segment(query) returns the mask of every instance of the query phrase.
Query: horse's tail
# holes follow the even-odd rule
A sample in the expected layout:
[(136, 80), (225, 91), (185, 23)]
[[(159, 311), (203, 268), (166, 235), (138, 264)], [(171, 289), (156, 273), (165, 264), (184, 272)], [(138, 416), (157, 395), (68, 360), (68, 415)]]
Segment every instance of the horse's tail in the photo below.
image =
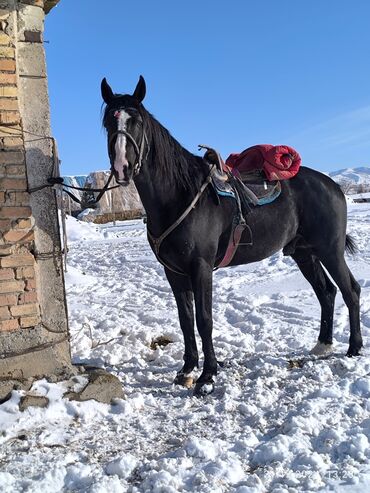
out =
[(345, 248), (346, 252), (352, 254), (354, 254), (358, 253), (358, 247), (354, 239), (350, 235), (346, 235)]

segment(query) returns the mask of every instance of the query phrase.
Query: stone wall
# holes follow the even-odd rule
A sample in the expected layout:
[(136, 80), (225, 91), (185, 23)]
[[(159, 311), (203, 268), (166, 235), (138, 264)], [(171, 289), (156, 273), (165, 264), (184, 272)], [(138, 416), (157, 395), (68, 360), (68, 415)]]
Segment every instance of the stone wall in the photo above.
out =
[(50, 187), (30, 194), (28, 190), (43, 184), (55, 171), (55, 148), (51, 137), (48, 94), (43, 37), (45, 13), (58, 1), (30, 0), (0, 0), (0, 239), (0, 376), (33, 376), (53, 372), (62, 372), (70, 363), (66, 304), (55, 192)]

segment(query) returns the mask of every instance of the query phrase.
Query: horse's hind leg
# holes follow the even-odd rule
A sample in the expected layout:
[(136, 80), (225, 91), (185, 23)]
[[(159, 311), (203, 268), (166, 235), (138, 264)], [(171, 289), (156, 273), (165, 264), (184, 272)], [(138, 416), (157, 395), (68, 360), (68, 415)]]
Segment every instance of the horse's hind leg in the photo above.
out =
[(346, 356), (352, 356), (359, 355), (359, 352), (363, 345), (360, 326), (360, 313), (359, 309), (361, 288), (350, 271), (344, 259), (344, 254), (338, 253), (337, 255), (321, 257), (321, 261), (342, 293), (343, 299), (349, 311), (350, 331), (349, 348)]
[(198, 354), (194, 330), (194, 326), (193, 293), (189, 277), (176, 274), (166, 268), (165, 272), (175, 297), (177, 305), (180, 324), (183, 334), (185, 347), (184, 358), (184, 364), (177, 374), (174, 383), (188, 387), (192, 386), (193, 380), (192, 373), (194, 368), (198, 367)]
[(309, 250), (303, 249), (297, 249), (292, 256), (305, 278), (311, 285), (319, 301), (321, 308), (321, 322), (318, 342), (311, 352), (314, 354), (323, 354), (331, 350), (333, 339), (333, 319), (335, 300), (337, 290), (325, 272), (319, 260)]

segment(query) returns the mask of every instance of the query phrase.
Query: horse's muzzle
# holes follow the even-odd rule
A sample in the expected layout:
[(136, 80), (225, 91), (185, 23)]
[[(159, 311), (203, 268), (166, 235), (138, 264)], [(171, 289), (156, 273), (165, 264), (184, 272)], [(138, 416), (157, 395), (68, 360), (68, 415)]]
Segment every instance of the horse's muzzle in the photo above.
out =
[(113, 167), (113, 171), (116, 181), (119, 185), (126, 186), (130, 183), (131, 179), (129, 166), (126, 164), (123, 165), (119, 163), (114, 163)]

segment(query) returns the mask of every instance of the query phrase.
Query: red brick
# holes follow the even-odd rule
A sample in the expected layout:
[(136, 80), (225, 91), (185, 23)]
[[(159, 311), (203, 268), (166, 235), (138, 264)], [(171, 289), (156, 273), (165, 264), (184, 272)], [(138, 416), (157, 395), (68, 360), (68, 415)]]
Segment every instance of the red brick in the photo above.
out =
[(3, 236), (4, 240), (8, 243), (13, 243), (23, 241), (21, 242), (28, 241), (33, 241), (34, 239), (34, 235), (33, 231), (22, 230), (18, 229), (20, 230), (11, 230), (3, 234)]
[(25, 206), (29, 205), (30, 201), (30, 194), (27, 192), (9, 192), (6, 194), (6, 198), (5, 202), (7, 206)]
[(17, 229), (29, 229), (32, 227), (32, 223), (30, 219), (20, 219), (18, 220), (17, 220), (15, 225), (13, 226)]
[(0, 306), (16, 305), (17, 304), (18, 296), (15, 294), (3, 294), (1, 295), (0, 296)]
[(18, 110), (19, 108), (17, 99), (4, 98), (0, 98), (0, 110)]
[(4, 268), (0, 269), (0, 280), (10, 280), (14, 279), (15, 275), (14, 270), (10, 268)]
[[(23, 130), (20, 124), (16, 124), (18, 125), (7, 126), (3, 128), (0, 129), (0, 133), (1, 137), (14, 137), (23, 138)], [(6, 89), (10, 89), (14, 90), (16, 88), (9, 86), (0, 86), (0, 104), (1, 106), (6, 99), (3, 99), (2, 93)], [(11, 98), (8, 93), (6, 97), (7, 99), (8, 97), (9, 101), (13, 101), (13, 98)], [(15, 109), (11, 111), (19, 111), (18, 108), (13, 108)], [(5, 109), (1, 108), (0, 109), (2, 111)]]
[(23, 139), (20, 137), (1, 137), (0, 140), (0, 148), (1, 150), (18, 149), (23, 149), (24, 145)]
[(15, 72), (16, 68), (16, 65), (15, 60), (9, 59), (0, 59), (0, 71)]
[(3, 190), (27, 190), (27, 182), (25, 179), (9, 178), (4, 178), (0, 179), (0, 189)]
[(0, 209), (0, 218), (26, 218), (31, 216), (31, 208), (29, 207), (3, 207), (1, 208)]
[(0, 112), (0, 123), (4, 124), (15, 125), (20, 123), (20, 115), (18, 111), (9, 111), (5, 112)]
[(28, 279), (30, 280), (26, 280), (26, 284), (25, 289), (26, 291), (30, 291), (36, 289), (36, 280), (34, 279)]
[(16, 279), (33, 279), (35, 276), (35, 271), (33, 267), (24, 267), (20, 268), (17, 268), (16, 271)]
[(28, 315), (33, 315), (38, 314), (38, 305), (34, 303), (32, 304), (24, 304), (10, 307), (10, 311), (13, 317)]
[(6, 174), (11, 177), (16, 176), (20, 178), (25, 178), (26, 176), (26, 169), (24, 165), (7, 165), (6, 168)]
[(0, 164), (4, 164), (8, 165), (9, 164), (23, 164), (24, 162), (24, 152), (17, 150), (15, 151), (0, 151)]
[[(5, 33), (4, 32), (0, 32), (0, 45), (10, 45), (12, 44), (12, 40), (11, 40), (10, 36), (9, 36)], [(4, 17), (1, 18), (4, 19)]]
[(3, 58), (9, 58), (14, 59), (15, 57), (15, 49), (11, 47), (1, 45), (0, 48), (0, 57)]
[[(0, 231), (2, 231), (3, 232), (8, 230), (11, 229), (11, 220), (9, 219), (0, 219)], [(1, 195), (1, 191), (0, 193)], [(1, 199), (0, 201), (1, 203)]]
[(11, 280), (7, 281), (0, 281), (0, 293), (9, 293), (22, 292), (24, 289), (24, 282), (19, 280)]
[(0, 319), (1, 321), (11, 319), (9, 310), (7, 306), (3, 306), (5, 307), (0, 307)]
[(18, 329), (20, 327), (18, 319), (10, 319), (12, 320), (8, 320), (1, 322), (0, 323), (0, 332), (3, 331), (9, 331)]
[(10, 255), (13, 253), (12, 248), (11, 246), (0, 244), (0, 257), (2, 257)]
[(10, 98), (17, 97), (18, 93), (18, 90), (16, 86), (0, 85), (0, 97), (6, 97)]
[(20, 322), (20, 324), (22, 328), (33, 327), (40, 323), (40, 319), (39, 316), (33, 316), (31, 317), (21, 317)]
[(6, 200), (5, 193), (4, 191), (0, 191), (0, 203), (5, 203), (5, 198)]
[(34, 257), (30, 254), (24, 254), (22, 255), (12, 255), (5, 257), (1, 258), (0, 261), (1, 267), (12, 267), (33, 266), (34, 264)]
[(21, 305), (29, 303), (35, 303), (38, 301), (37, 292), (35, 291), (30, 291), (22, 293), (21, 293), (18, 298), (18, 304)]
[(17, 83), (17, 81), (16, 74), (10, 73), (0, 73), (0, 84), (12, 85), (16, 85)]

